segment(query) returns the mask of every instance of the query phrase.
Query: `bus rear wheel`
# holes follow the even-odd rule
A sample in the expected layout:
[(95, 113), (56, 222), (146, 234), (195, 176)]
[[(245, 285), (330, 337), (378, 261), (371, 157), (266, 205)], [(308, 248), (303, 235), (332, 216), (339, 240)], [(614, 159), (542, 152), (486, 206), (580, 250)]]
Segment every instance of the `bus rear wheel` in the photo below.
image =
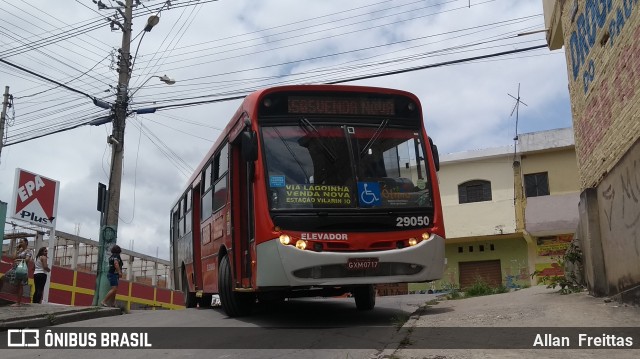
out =
[(226, 314), (230, 317), (234, 317), (247, 315), (251, 313), (255, 300), (254, 294), (233, 292), (233, 282), (231, 272), (231, 268), (228, 256), (224, 256), (220, 262), (218, 279), (219, 281), (218, 286), (221, 304)]
[(358, 286), (353, 289), (352, 294), (355, 300), (356, 306), (357, 309), (362, 311), (371, 310), (374, 308), (376, 300), (375, 297), (375, 290), (374, 285), (367, 285), (363, 286)]
[(196, 307), (197, 303), (197, 301), (196, 294), (193, 292), (189, 292), (189, 285), (188, 285), (186, 272), (184, 269), (182, 272), (182, 289), (184, 300), (184, 304), (186, 308), (191, 308)]

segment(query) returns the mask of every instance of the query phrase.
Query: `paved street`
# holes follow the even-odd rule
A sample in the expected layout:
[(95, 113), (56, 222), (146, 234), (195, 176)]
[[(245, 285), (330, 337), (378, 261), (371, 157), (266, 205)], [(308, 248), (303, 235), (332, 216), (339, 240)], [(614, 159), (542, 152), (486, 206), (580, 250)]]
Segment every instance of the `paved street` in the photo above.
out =
[[(220, 336), (241, 334), (248, 335), (246, 347), (267, 339), (272, 349), (241, 349), (234, 340), (227, 342), (234, 349), (224, 349), (224, 345), (211, 338), (179, 348), (134, 350), (126, 352), (138, 358), (149, 358), (157, 356), (159, 352), (170, 357), (205, 355), (218, 358), (272, 358), (285, 357), (308, 358), (434, 358), (445, 359), (488, 358), (538, 358), (542, 357), (565, 358), (601, 358), (602, 354), (617, 358), (636, 358), (640, 351), (623, 349), (608, 350), (580, 349), (508, 349), (515, 341), (528, 341), (530, 333), (544, 334), (565, 327), (570, 327), (569, 332), (588, 331), (589, 327), (615, 331), (617, 327), (640, 328), (640, 309), (591, 297), (584, 293), (561, 295), (543, 285), (509, 293), (456, 300), (434, 301), (435, 295), (409, 295), (378, 298), (378, 304), (373, 312), (360, 312), (354, 309), (353, 299), (311, 299), (295, 300), (276, 307), (259, 308), (253, 316), (235, 319), (226, 317), (220, 308), (201, 308), (173, 311), (137, 311), (121, 316), (94, 319), (60, 325), (55, 328), (83, 330), (108, 327), (131, 328), (165, 327), (168, 342), (175, 340), (174, 336), (180, 337), (190, 343), (188, 336), (194, 333), (191, 328), (197, 327), (199, 332)], [(62, 351), (4, 350), (3, 358), (27, 358), (36, 353), (41, 358), (57, 358)], [(452, 327), (457, 334), (453, 338), (441, 337), (440, 346), (447, 339), (450, 346), (443, 349), (434, 349), (433, 332), (442, 335)], [(291, 333), (300, 334), (295, 327), (323, 328), (304, 332), (317, 337), (313, 338), (301, 337), (301, 344), (288, 342), (292, 338)], [(504, 349), (483, 349), (484, 342), (491, 343), (497, 340), (491, 335), (510, 327), (496, 343), (504, 343)], [(326, 349), (332, 340), (336, 343), (348, 343), (350, 335), (355, 349)], [(87, 350), (64, 350), (66, 358), (86, 358)], [(108, 350), (93, 350), (91, 355), (97, 358), (110, 355)], [(220, 346), (214, 349), (193, 349), (199, 345)], [(478, 349), (460, 349), (474, 344)], [(269, 328), (281, 328), (279, 333)]]

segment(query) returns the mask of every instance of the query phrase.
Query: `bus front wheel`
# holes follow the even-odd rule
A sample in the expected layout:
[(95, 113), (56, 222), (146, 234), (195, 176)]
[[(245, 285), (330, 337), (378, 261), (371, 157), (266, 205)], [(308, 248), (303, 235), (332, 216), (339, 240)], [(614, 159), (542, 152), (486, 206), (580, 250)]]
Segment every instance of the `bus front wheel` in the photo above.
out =
[(248, 293), (239, 293), (233, 291), (233, 282), (231, 272), (231, 268), (228, 256), (224, 256), (220, 262), (218, 280), (219, 281), (218, 286), (220, 299), (223, 309), (228, 316), (231, 317), (243, 316), (251, 313), (255, 299), (255, 295)]
[(357, 309), (363, 311), (367, 310), (371, 310), (374, 308), (376, 299), (375, 294), (375, 290), (374, 285), (366, 285), (364, 286), (359, 286), (354, 288), (352, 294), (355, 300), (356, 306)]

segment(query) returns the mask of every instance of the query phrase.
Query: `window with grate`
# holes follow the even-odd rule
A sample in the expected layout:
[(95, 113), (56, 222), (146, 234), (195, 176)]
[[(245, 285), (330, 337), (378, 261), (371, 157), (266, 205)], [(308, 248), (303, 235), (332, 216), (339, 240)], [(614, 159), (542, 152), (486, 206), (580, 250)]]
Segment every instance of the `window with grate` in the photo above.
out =
[(543, 196), (549, 195), (549, 189), (548, 172), (543, 172), (541, 173), (525, 174), (524, 177), (525, 193), (526, 197), (530, 197)]
[(484, 180), (471, 180), (463, 183), (458, 186), (459, 198), (459, 204), (487, 201), (492, 201), (491, 186), (491, 182)]

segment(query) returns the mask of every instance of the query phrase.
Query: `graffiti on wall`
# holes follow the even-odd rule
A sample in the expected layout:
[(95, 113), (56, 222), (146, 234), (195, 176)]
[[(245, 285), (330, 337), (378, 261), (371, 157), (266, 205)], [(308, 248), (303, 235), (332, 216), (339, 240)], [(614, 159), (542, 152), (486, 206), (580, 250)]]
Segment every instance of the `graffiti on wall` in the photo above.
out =
[[(606, 230), (610, 232), (614, 228), (620, 228), (621, 225), (628, 230), (636, 231), (640, 223), (640, 160), (636, 159), (628, 162), (623, 168), (613, 184), (609, 184), (602, 192), (602, 196), (605, 202), (603, 207), (607, 225)], [(620, 186), (614, 186), (616, 181)]]
[(556, 261), (551, 263), (537, 263), (535, 266), (536, 273), (539, 279), (543, 277), (564, 276), (564, 269)]
[(510, 260), (509, 267), (504, 269), (503, 276), (503, 282), (505, 287), (510, 288), (521, 288), (530, 284), (529, 278), (530, 274), (526, 260), (518, 260), (514, 259)]
[(563, 256), (567, 249), (568, 249), (573, 238), (573, 234), (568, 234), (564, 235), (561, 235), (549, 237), (542, 237), (538, 238), (537, 243), (537, 255), (545, 257), (556, 256)]

